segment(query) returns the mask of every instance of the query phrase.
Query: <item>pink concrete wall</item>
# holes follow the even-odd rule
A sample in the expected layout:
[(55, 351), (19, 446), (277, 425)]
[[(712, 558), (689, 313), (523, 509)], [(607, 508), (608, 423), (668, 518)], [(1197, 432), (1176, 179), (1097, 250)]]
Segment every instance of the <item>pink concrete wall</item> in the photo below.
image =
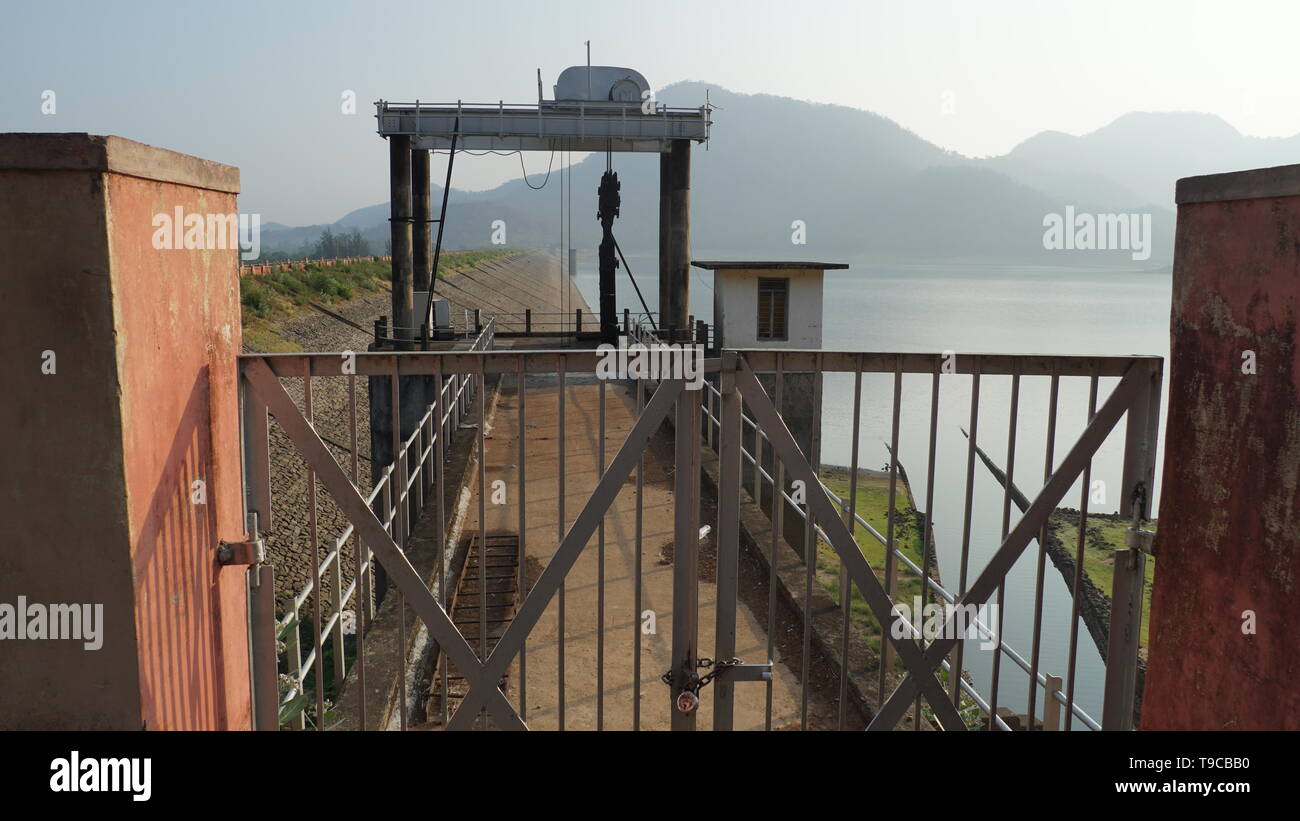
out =
[[(1180, 181), (1173, 291), (1170, 397), (1150, 633), (1151, 641), (1142, 716), (1143, 729), (1300, 729), (1300, 631), (1294, 609), (1300, 589), (1300, 276), (1300, 165)], [(1254, 353), (1255, 373), (1243, 373), (1246, 351)], [(1254, 633), (1246, 631), (1248, 611), (1255, 616)]]
[[(238, 421), (237, 356), (241, 347), (237, 248), (201, 251), (153, 249), (153, 214), (171, 214), (178, 205), (185, 214), (237, 213), (235, 194), (110, 174), (107, 193), (115, 230), (109, 239), (113, 266), (126, 274), (115, 280), (114, 304), (122, 378), (122, 408), (143, 710), (146, 726), (170, 729), (247, 728), (250, 720), (249, 682), (244, 567), (220, 567), (214, 559), (220, 538), (234, 539), (244, 532)], [(203, 482), (204, 504), (195, 504), (195, 482)]]
[[(215, 561), (218, 540), (243, 537), (236, 357), (240, 350), (238, 250), (154, 249), (154, 214), (235, 214), (238, 170), (125, 140), (74, 134), (0, 134), (0, 180), (6, 183), (0, 247), (20, 251), (3, 257), (12, 311), (3, 340), (35, 361), (45, 347), (59, 352), (59, 376), (21, 375), (19, 391), (0, 417), (0, 425), (13, 424), (21, 441), (14, 487), (4, 496), (6, 520), (19, 537), (0, 594), (37, 593), (44, 601), (103, 602), (110, 627), (102, 651), (87, 652), (66, 643), (3, 642), (0, 651), (0, 728), (241, 729), (251, 726), (244, 567), (221, 568)], [(195, 504), (193, 481), (206, 482), (204, 504)]]

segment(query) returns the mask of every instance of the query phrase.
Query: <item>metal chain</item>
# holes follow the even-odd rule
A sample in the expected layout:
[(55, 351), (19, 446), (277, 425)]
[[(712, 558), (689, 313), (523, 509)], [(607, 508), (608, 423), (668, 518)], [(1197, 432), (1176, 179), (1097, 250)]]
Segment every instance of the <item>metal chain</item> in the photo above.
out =
[[(691, 680), (682, 690), (697, 693), (704, 687), (711, 683), (719, 674), (729, 668), (737, 666), (743, 663), (741, 659), (737, 658), (715, 661), (705, 656), (696, 660), (696, 669), (712, 669), (702, 676), (691, 673)], [(674, 671), (670, 669), (661, 676), (661, 680), (671, 688), (675, 680)]]

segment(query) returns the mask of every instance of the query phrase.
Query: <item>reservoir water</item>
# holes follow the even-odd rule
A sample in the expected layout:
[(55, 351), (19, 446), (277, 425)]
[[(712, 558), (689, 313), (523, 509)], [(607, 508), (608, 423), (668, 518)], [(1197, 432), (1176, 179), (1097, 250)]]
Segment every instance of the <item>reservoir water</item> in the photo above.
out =
[[(836, 259), (852, 264), (849, 270), (827, 272), (824, 294), (824, 350), (1030, 354), (1168, 355), (1171, 282), (1169, 273), (1036, 267), (876, 263), (868, 260)], [(967, 448), (961, 429), (969, 424), (971, 377), (952, 374), (941, 379), (934, 501), (925, 498), (931, 377), (927, 375), (904, 375), (899, 453), (920, 508), (931, 513), (944, 585), (955, 591), (960, 571)], [(1015, 482), (1031, 500), (1043, 484), (1049, 377), (1023, 377), (1016, 440)], [(968, 580), (972, 582), (1000, 543), (1003, 489), (977, 459), (974, 477)], [(877, 469), (888, 462), (893, 374), (866, 375), (863, 380), (859, 465)], [(1067, 584), (1048, 561), (1045, 578), (1040, 670), (1064, 678), (1067, 673), (1071, 606)], [(1004, 628), (1005, 640), (1027, 659), (1030, 651), (1037, 542), (1031, 544), (1008, 576)], [(853, 375), (830, 374), (824, 384), (822, 463), (850, 464)], [(981, 379), (977, 442), (996, 462), (1005, 465), (1011, 377), (986, 375)], [(1099, 721), (1105, 668), (1082, 620), (1078, 625), (1076, 703)], [(1055, 453), (1058, 462), (1080, 434), (1087, 419), (1088, 378), (1061, 379)], [(1093, 459), (1092, 480), (1104, 482), (1105, 503), (1090, 505), (1093, 512), (1115, 512), (1125, 505), (1120, 496), (1123, 420)], [(1004, 658), (1001, 667), (998, 704), (1025, 712), (1029, 676)], [(657, 263), (653, 256), (628, 256), (650, 309), (657, 310)], [(712, 321), (712, 275), (695, 269), (691, 289), (692, 310), (698, 318)], [(965, 664), (982, 694), (988, 694), (992, 654), (967, 641)], [(575, 280), (590, 305), (597, 304), (595, 258), (580, 258)], [(625, 273), (619, 270), (617, 305), (639, 305)], [(1061, 505), (1079, 507), (1081, 486), (1077, 482)], [(1118, 379), (1100, 380), (1099, 406)], [(746, 257), (712, 253), (714, 259)], [(1163, 423), (1157, 465), (1163, 455)]]

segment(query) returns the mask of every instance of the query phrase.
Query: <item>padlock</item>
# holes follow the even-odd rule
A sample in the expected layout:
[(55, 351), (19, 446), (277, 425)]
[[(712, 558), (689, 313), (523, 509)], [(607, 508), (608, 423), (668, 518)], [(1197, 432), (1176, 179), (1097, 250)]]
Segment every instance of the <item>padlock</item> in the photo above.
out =
[(679, 695), (677, 699), (677, 707), (680, 712), (684, 714), (688, 714), (694, 711), (698, 706), (699, 702), (699, 698), (697, 694), (688, 690), (684, 690)]

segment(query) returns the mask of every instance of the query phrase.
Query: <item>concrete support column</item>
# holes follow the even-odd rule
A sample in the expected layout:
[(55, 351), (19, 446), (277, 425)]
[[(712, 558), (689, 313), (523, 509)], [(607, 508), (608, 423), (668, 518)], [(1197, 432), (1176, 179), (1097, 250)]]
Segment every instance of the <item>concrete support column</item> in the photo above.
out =
[(659, 158), (659, 201), (658, 224), (658, 281), (659, 285), (657, 310), (659, 314), (658, 328), (666, 327), (664, 319), (667, 313), (669, 273), (669, 235), (671, 188), (671, 153), (660, 153)]
[(251, 727), (248, 566), (219, 564), (218, 545), (246, 537), (241, 451), (238, 355), (241, 349), (239, 249), (230, 241), (220, 247), (187, 248), (168, 235), (166, 248), (150, 242), (162, 218), (178, 233), (189, 216), (204, 221), (236, 218), (239, 169), (119, 138), (73, 134), (0, 134), (0, 257), (4, 258), (5, 320), (0, 326), (0, 346), (11, 358), (0, 424), (9, 434), (0, 468), (5, 545), (0, 552), (0, 600), (25, 620), (33, 612), (57, 619), (52, 605), (74, 608), (80, 618), (57, 640), (0, 640), (0, 727), (9, 730), (237, 730)]
[(661, 154), (660, 179), (660, 329), (686, 330), (689, 311), (690, 256), (690, 157), (691, 145), (689, 140), (675, 140), (671, 152)]
[(1297, 630), (1294, 615), (1300, 564), (1300, 328), (1300, 165), (1183, 179), (1175, 188), (1178, 207), (1173, 272), (1169, 395), (1163, 480), (1159, 502), (1148, 665), (1140, 715), (1143, 730), (1300, 730), (1300, 688), (1296, 687)]
[[(389, 138), (390, 158), (390, 222), (392, 253), (392, 313), (395, 338), (410, 339), (413, 335), (409, 329), (414, 325), (412, 310), (413, 302), (412, 217), (412, 163), (411, 138), (404, 136), (393, 136)], [(409, 343), (401, 346), (409, 349)]]
[[(430, 175), (430, 154), (427, 150), (417, 149), (412, 151), (411, 167), (413, 212), (412, 232), (414, 245), (413, 256), (413, 291), (430, 291), (432, 250)], [(414, 325), (418, 326), (424, 322), (424, 316), (417, 316)]]

